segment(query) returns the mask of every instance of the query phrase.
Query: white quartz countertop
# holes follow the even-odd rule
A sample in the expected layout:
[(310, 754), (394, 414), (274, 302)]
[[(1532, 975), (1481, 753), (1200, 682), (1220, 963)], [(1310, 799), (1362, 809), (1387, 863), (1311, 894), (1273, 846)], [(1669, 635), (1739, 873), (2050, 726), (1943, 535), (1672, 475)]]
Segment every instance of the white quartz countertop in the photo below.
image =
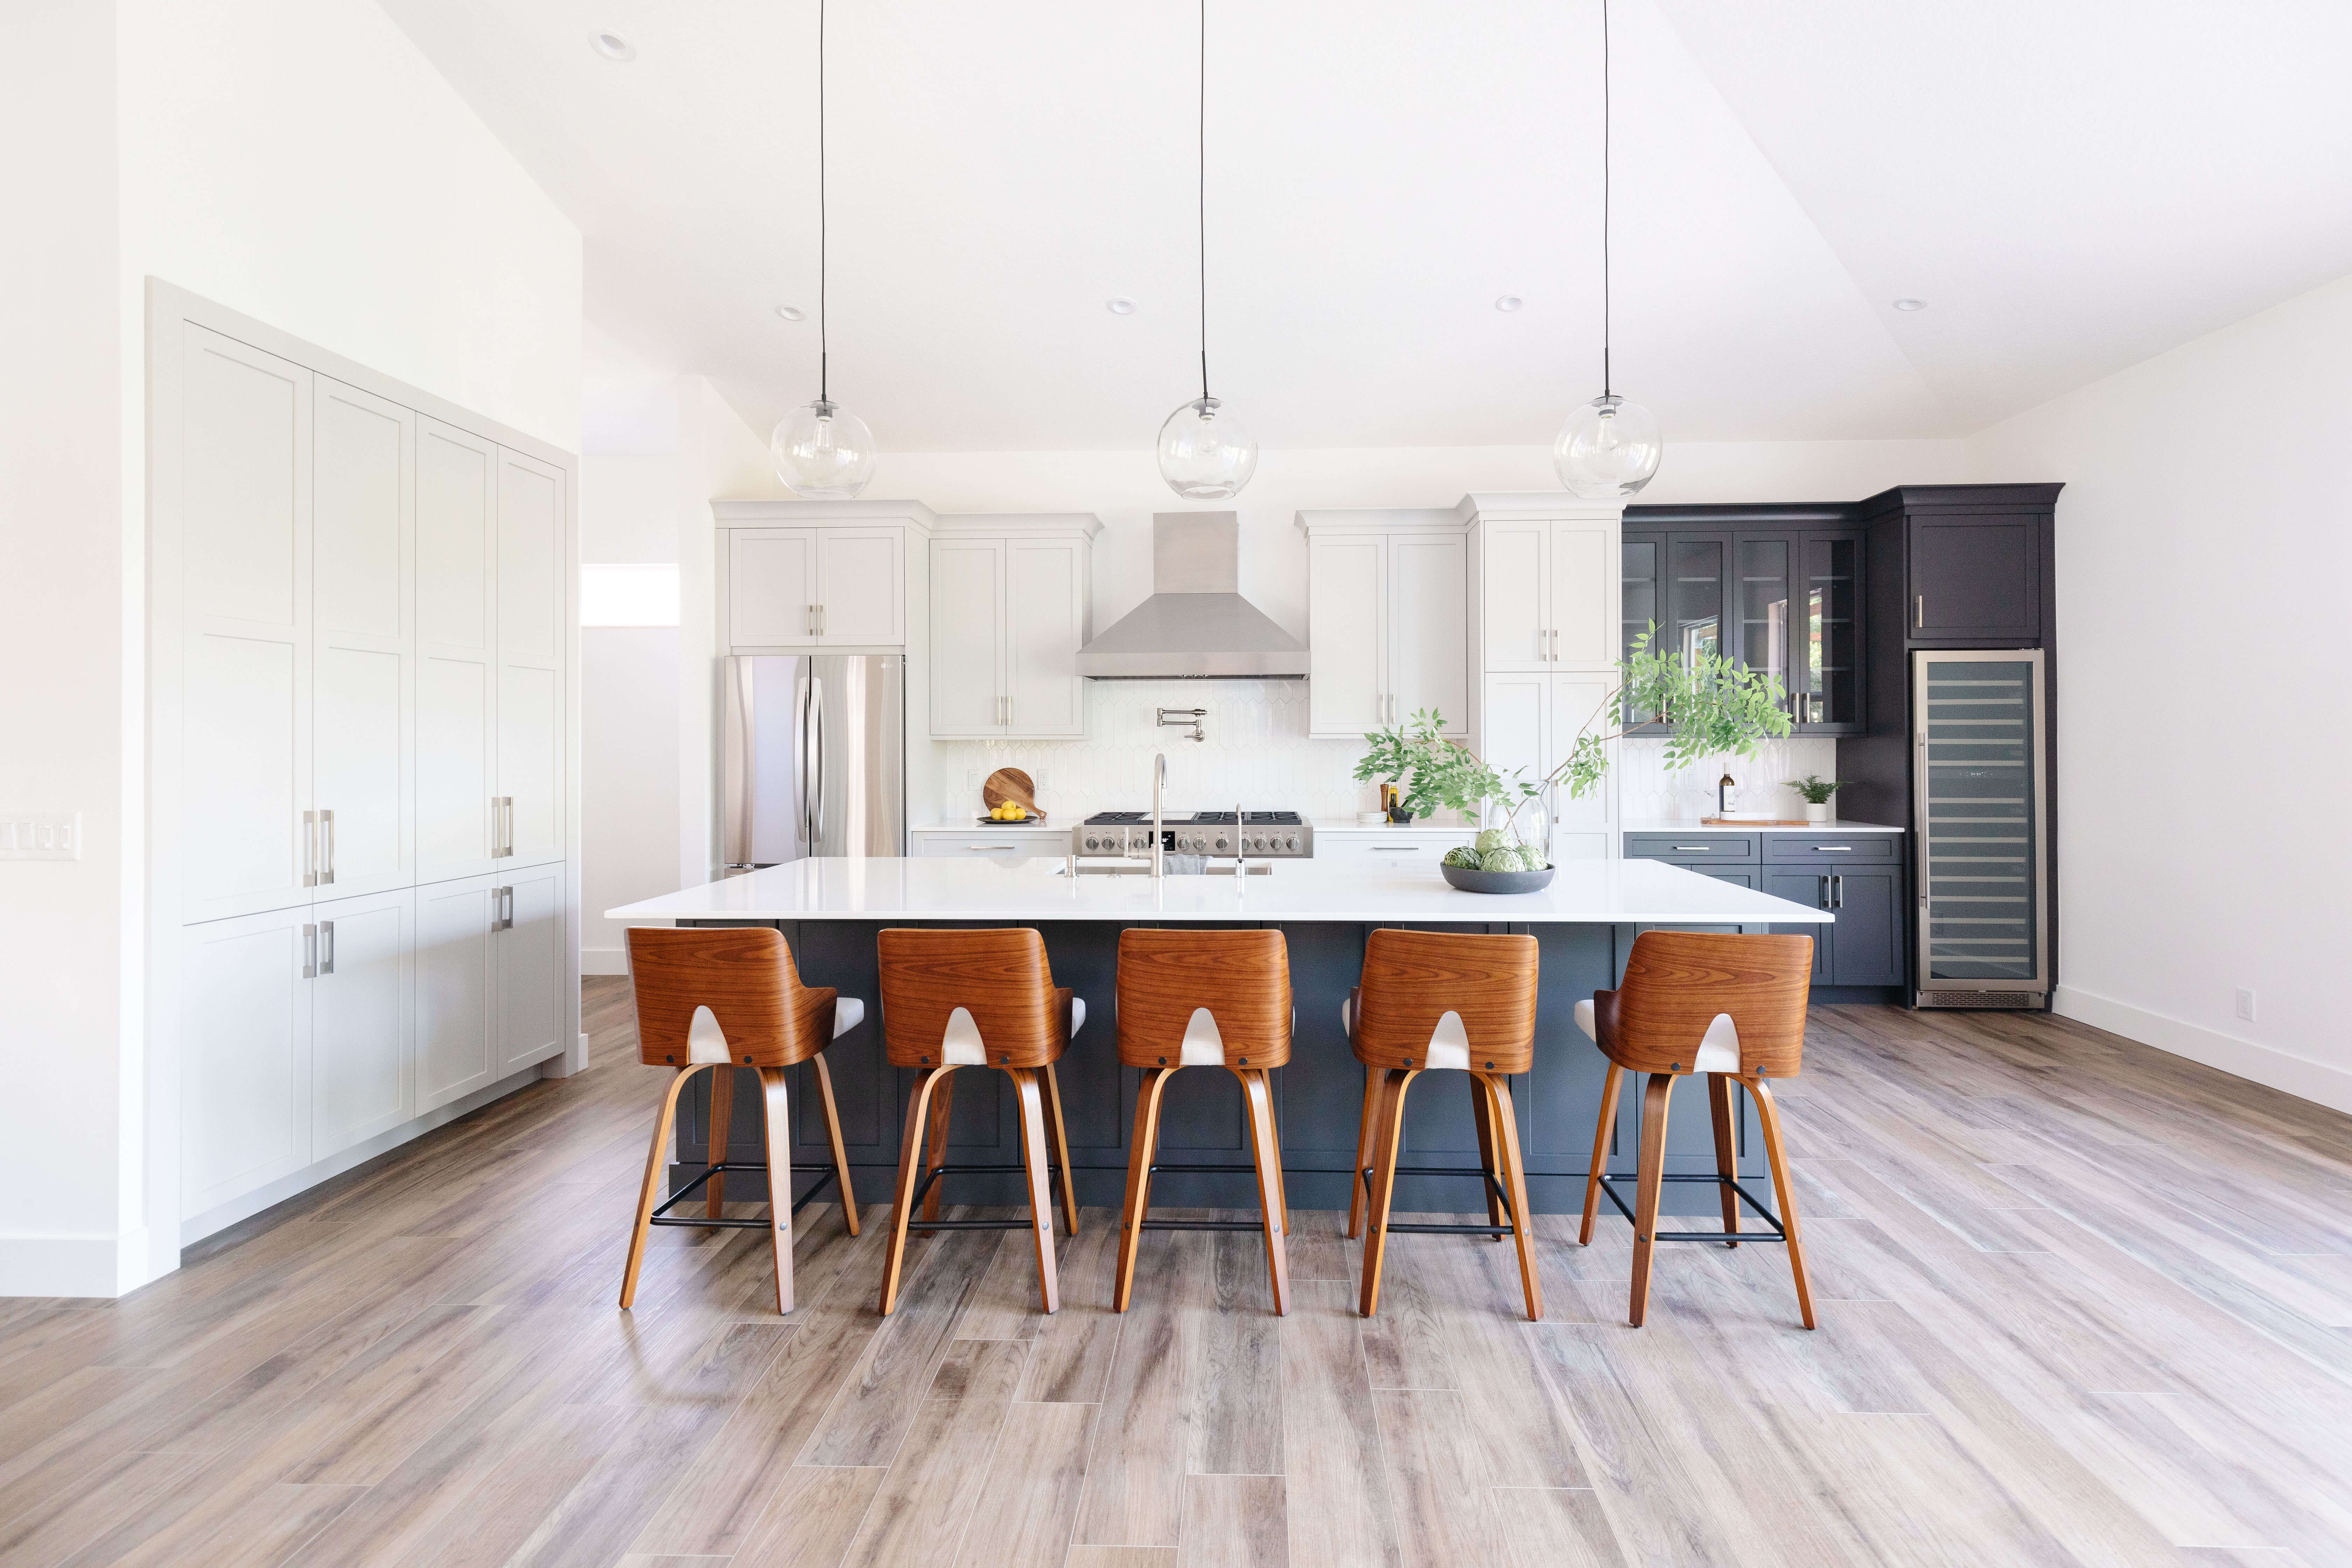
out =
[(1119, 922), (1235, 921), (1381, 922), (1435, 921), (1641, 924), (1830, 924), (1834, 914), (1651, 860), (1593, 860), (1564, 864), (1548, 889), (1526, 895), (1480, 895), (1453, 889), (1431, 868), (1399, 870), (1306, 860), (1276, 860), (1266, 876), (1066, 876), (1061, 859), (823, 858), (799, 860), (605, 910), (606, 918), (624, 920), (1053, 921), (1094, 920)]
[(1627, 821), (1621, 824), (1621, 832), (1649, 834), (1716, 834), (1756, 832), (1824, 835), (1854, 834), (1900, 834), (1906, 830), (1895, 826), (1854, 821), (1776, 825), (1761, 823), (1738, 823), (1720, 824), (1668, 819)]

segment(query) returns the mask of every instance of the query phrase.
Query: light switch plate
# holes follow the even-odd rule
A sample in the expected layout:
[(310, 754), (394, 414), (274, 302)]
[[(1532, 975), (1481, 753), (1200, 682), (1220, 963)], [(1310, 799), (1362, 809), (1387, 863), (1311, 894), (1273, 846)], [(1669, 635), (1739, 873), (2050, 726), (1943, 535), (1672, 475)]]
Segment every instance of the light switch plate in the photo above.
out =
[(79, 860), (82, 847), (79, 813), (0, 813), (0, 860)]

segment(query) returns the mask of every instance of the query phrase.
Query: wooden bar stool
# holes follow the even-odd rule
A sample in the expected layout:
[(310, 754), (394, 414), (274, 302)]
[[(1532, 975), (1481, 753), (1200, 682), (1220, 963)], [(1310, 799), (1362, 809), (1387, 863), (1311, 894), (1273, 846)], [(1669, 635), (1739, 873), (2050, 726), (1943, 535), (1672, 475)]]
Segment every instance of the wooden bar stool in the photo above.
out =
[(1128, 928), (1120, 936), (1117, 996), (1118, 1050), (1122, 1065), (1141, 1069), (1116, 1276), (1114, 1310), (1128, 1310), (1140, 1235), (1144, 1229), (1257, 1229), (1248, 1221), (1148, 1219), (1162, 1095), (1176, 1072), (1184, 1067), (1224, 1067), (1241, 1081), (1252, 1131), (1252, 1164), (1182, 1165), (1183, 1171), (1256, 1174), (1271, 1286), (1276, 1314), (1287, 1314), (1289, 1303), (1285, 1241), (1287, 1217), (1268, 1071), (1289, 1059), (1293, 1008), (1285, 937), (1276, 930), (1187, 930)]
[[(1059, 1308), (1048, 1173), (1058, 1173), (1066, 1228), (1076, 1235), (1077, 1211), (1055, 1066), (1084, 1023), (1086, 1007), (1070, 988), (1055, 987), (1041, 935), (1033, 928), (998, 930), (885, 929), (878, 939), (886, 1058), (893, 1066), (921, 1072), (907, 1108), (891, 1237), (878, 1307), (884, 1316), (894, 1311), (908, 1229), (1029, 1228), (1034, 1234), (1044, 1311)], [(1007, 1072), (1019, 1098), (1023, 1161), (1020, 1164), (947, 1164), (945, 1156), (952, 1093), (951, 1073), (960, 1067), (991, 1067)], [(1024, 1173), (1032, 1211), (1027, 1220), (940, 1220), (937, 1183), (950, 1173)], [(920, 1220), (911, 1212), (919, 1201), (927, 1205)]]
[[(778, 1312), (793, 1310), (792, 1218), (830, 1181), (836, 1182), (847, 1231), (855, 1237), (860, 1229), (853, 1184), (824, 1049), (832, 1040), (856, 1027), (866, 1015), (862, 1000), (839, 997), (833, 988), (803, 986), (782, 933), (772, 928), (630, 929), (626, 932), (643, 1063), (677, 1068), (661, 1100), (626, 1258), (619, 1305), (631, 1308), (652, 1225), (768, 1228), (772, 1235)], [(796, 1202), (791, 1198), (791, 1134), (786, 1069), (802, 1061), (813, 1063), (835, 1162)], [(703, 1173), (657, 1205), (661, 1177), (679, 1097), (694, 1073), (712, 1068), (709, 1163)], [(727, 1160), (736, 1067), (757, 1069), (764, 1096), (766, 1162), (742, 1163)], [(727, 1171), (759, 1171), (767, 1176), (771, 1214), (767, 1219), (730, 1219), (723, 1216), (723, 1182)], [(706, 1215), (696, 1219), (668, 1214), (699, 1187), (707, 1188)]]
[[(1516, 1239), (1528, 1317), (1540, 1321), (1543, 1307), (1509, 1079), (1532, 1066), (1538, 968), (1538, 943), (1531, 936), (1434, 932), (1379, 929), (1368, 940), (1360, 984), (1342, 1010), (1353, 1053), (1368, 1069), (1348, 1234), (1360, 1236), (1369, 1209), (1371, 1231), (1365, 1243), (1360, 1310), (1367, 1318), (1376, 1310), (1386, 1237), (1391, 1231), (1511, 1236)], [(1442, 1068), (1469, 1072), (1482, 1161), (1480, 1168), (1397, 1166), (1406, 1090), (1423, 1072)], [(1388, 1216), (1398, 1174), (1476, 1176), (1485, 1190), (1489, 1223), (1485, 1226), (1391, 1224)]]
[[(1638, 1328), (1645, 1319), (1654, 1244), (1665, 1240), (1737, 1244), (1743, 1239), (1783, 1242), (1787, 1246), (1803, 1326), (1815, 1328), (1777, 1105), (1765, 1079), (1800, 1071), (1812, 961), (1812, 938), (1801, 935), (1748, 935), (1649, 931), (1637, 935), (1620, 989), (1577, 1005), (1577, 1021), (1609, 1059), (1579, 1239), (1589, 1246), (1602, 1194), (1634, 1224), (1634, 1245), (1629, 1319)], [(1715, 1142), (1717, 1173), (1669, 1175), (1663, 1170), (1673, 1079), (1694, 1073), (1707, 1075)], [(1623, 1073), (1649, 1073), (1642, 1110), (1635, 1206), (1629, 1210), (1605, 1171)], [(1736, 1179), (1732, 1081), (1745, 1085), (1756, 1102), (1780, 1213), (1778, 1218)], [(1664, 1182), (1708, 1182), (1719, 1187), (1724, 1230), (1661, 1232), (1657, 1226)], [(1744, 1201), (1771, 1227), (1766, 1232), (1740, 1232), (1738, 1205)]]

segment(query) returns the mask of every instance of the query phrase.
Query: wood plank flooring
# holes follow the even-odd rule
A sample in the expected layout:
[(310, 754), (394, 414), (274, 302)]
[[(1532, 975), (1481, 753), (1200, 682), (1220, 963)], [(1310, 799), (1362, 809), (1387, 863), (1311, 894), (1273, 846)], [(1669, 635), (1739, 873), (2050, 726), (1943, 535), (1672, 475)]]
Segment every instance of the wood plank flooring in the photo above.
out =
[(2352, 1121), (2054, 1017), (1815, 1008), (1805, 1075), (1783, 1086), (1822, 1328), (1803, 1332), (1778, 1247), (1663, 1248), (1647, 1329), (1624, 1326), (1631, 1237), (1617, 1218), (1580, 1249), (1569, 1216), (1541, 1221), (1546, 1321), (1524, 1321), (1510, 1248), (1466, 1237), (1397, 1237), (1380, 1318), (1359, 1320), (1344, 1215), (1298, 1213), (1292, 1318), (1273, 1319), (1255, 1234), (1153, 1232), (1144, 1239), (1132, 1311), (1109, 1313), (1116, 1215), (1092, 1209), (1059, 1252), (1065, 1310), (1040, 1315), (1025, 1234), (953, 1232), (915, 1241), (899, 1312), (875, 1315), (887, 1209), (853, 1242), (831, 1205), (812, 1205), (797, 1226), (798, 1311), (773, 1316), (762, 1233), (657, 1231), (634, 1314), (614, 1307), (634, 1189), (663, 1071), (635, 1065), (625, 981), (588, 983), (593, 1069), (512, 1096), (201, 1247), (179, 1273), (121, 1301), (0, 1300), (0, 1563), (692, 1568), (1358, 1568), (1361, 1565), (2254, 1564), (2283, 1568), (2352, 1563)]

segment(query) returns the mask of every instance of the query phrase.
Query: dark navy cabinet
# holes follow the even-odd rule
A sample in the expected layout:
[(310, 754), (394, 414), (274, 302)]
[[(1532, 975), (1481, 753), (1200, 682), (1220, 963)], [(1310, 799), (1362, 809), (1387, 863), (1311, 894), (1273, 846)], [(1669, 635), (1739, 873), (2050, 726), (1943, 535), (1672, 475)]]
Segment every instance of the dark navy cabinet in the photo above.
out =
[(1886, 1000), (1906, 984), (1905, 835), (1827, 832), (1631, 833), (1623, 840), (1626, 858), (1660, 859), (1705, 875), (1836, 914), (1834, 926), (1774, 925), (1773, 932), (1812, 936), (1815, 943), (1812, 980), (1822, 1000)]

